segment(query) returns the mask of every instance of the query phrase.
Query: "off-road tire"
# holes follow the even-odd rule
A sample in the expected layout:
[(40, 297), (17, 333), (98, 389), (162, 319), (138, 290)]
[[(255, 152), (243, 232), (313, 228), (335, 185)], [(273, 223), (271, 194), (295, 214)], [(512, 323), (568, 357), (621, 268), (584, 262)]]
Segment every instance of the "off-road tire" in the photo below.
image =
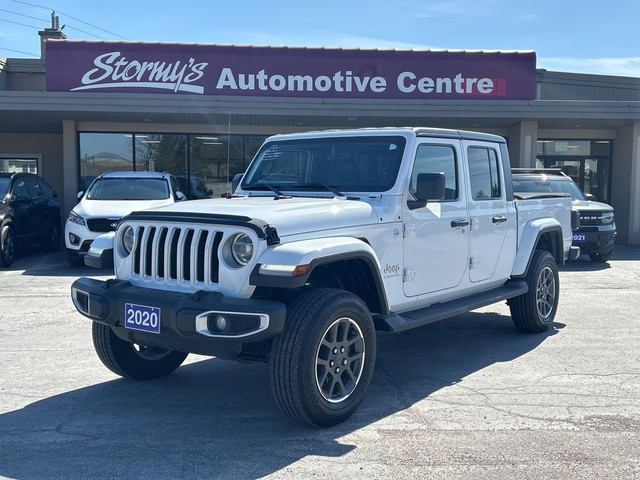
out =
[(526, 276), (526, 281), (529, 287), (529, 291), (522, 295), (510, 299), (508, 303), (510, 307), (512, 320), (517, 328), (522, 331), (537, 333), (545, 331), (553, 324), (557, 309), (559, 297), (559, 277), (556, 261), (548, 251), (537, 250), (534, 254)]
[(0, 230), (0, 264), (5, 267), (9, 267), (13, 262), (15, 258), (16, 252), (16, 245), (14, 232), (10, 226), (6, 225)]
[(159, 347), (151, 346), (147, 347), (134, 344), (120, 339), (109, 326), (93, 322), (92, 332), (94, 347), (102, 363), (114, 373), (123, 377), (140, 380), (149, 380), (165, 376), (171, 373), (181, 365), (188, 354)]
[(373, 321), (367, 307), (358, 296), (342, 290), (323, 288), (308, 291), (300, 296), (288, 307), (285, 329), (273, 342), (270, 358), (270, 377), (273, 394), (281, 410), (294, 420), (316, 427), (328, 427), (344, 421), (354, 413), (362, 401), (372, 377), (376, 358), (376, 336)]

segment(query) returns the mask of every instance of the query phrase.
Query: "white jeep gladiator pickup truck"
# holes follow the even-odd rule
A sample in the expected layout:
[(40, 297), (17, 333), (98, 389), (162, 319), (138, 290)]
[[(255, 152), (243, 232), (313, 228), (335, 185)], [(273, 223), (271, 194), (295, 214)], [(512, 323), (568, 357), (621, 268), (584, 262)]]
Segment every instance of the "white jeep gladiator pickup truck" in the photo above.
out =
[(116, 278), (105, 281), (82, 277), (73, 283), (71, 296), (78, 311), (92, 320), (94, 348), (104, 365), (118, 375), (139, 380), (165, 376), (179, 367), (190, 352), (228, 359), (269, 362), (272, 391), (282, 411), (294, 419), (315, 426), (329, 426), (346, 420), (360, 405), (373, 375), (376, 353), (376, 330), (400, 332), (507, 299), (515, 326), (525, 332), (542, 332), (551, 326), (558, 307), (559, 285), (557, 266), (580, 252), (572, 244), (571, 197), (551, 196), (521, 200), (514, 197), (507, 147), (504, 138), (483, 133), (423, 128), (381, 128), (277, 135), (267, 139), (235, 189), (227, 198), (190, 201), (154, 210), (133, 213), (123, 219), (103, 256), (112, 255)]

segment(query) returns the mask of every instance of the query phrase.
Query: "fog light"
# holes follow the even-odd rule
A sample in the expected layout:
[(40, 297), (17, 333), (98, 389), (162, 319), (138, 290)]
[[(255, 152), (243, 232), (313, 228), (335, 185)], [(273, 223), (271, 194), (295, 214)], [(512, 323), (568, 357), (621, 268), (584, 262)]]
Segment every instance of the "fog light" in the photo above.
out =
[(77, 245), (79, 242), (79, 237), (75, 236), (76, 235), (70, 233), (69, 236), (69, 240), (72, 245)]
[(225, 330), (227, 326), (227, 322), (226, 318), (220, 315), (217, 315), (215, 321), (215, 326), (218, 331), (223, 331)]

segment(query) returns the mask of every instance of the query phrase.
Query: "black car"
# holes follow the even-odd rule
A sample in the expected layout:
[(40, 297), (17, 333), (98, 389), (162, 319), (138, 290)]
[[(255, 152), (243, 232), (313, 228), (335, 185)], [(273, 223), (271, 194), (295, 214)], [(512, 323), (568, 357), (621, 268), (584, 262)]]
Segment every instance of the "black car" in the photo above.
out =
[(23, 173), (0, 173), (0, 265), (7, 267), (11, 265), (16, 255), (17, 247), (37, 242), (47, 251), (55, 251), (59, 248), (61, 236), (61, 212), (56, 193), (45, 180), (35, 174)]

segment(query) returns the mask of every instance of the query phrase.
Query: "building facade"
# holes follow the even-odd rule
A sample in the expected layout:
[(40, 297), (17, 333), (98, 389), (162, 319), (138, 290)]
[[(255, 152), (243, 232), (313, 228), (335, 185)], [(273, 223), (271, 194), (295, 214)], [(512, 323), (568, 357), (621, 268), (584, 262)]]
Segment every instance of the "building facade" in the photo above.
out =
[(271, 134), (323, 129), (392, 126), (417, 126), (477, 130), (507, 137), (512, 167), (562, 167), (586, 192), (615, 207), (620, 244), (640, 245), (640, 79), (634, 78), (552, 72), (536, 68), (535, 52), (361, 50), (117, 42), (68, 41), (58, 29), (40, 31), (43, 42), (41, 59), (0, 58), (0, 170), (33, 171), (45, 177), (59, 193), (66, 212), (76, 204), (76, 196), (96, 175), (109, 170), (143, 170), (168, 171), (183, 179), (191, 194), (211, 189), (216, 196), (229, 190), (232, 175), (243, 172), (264, 139)]

